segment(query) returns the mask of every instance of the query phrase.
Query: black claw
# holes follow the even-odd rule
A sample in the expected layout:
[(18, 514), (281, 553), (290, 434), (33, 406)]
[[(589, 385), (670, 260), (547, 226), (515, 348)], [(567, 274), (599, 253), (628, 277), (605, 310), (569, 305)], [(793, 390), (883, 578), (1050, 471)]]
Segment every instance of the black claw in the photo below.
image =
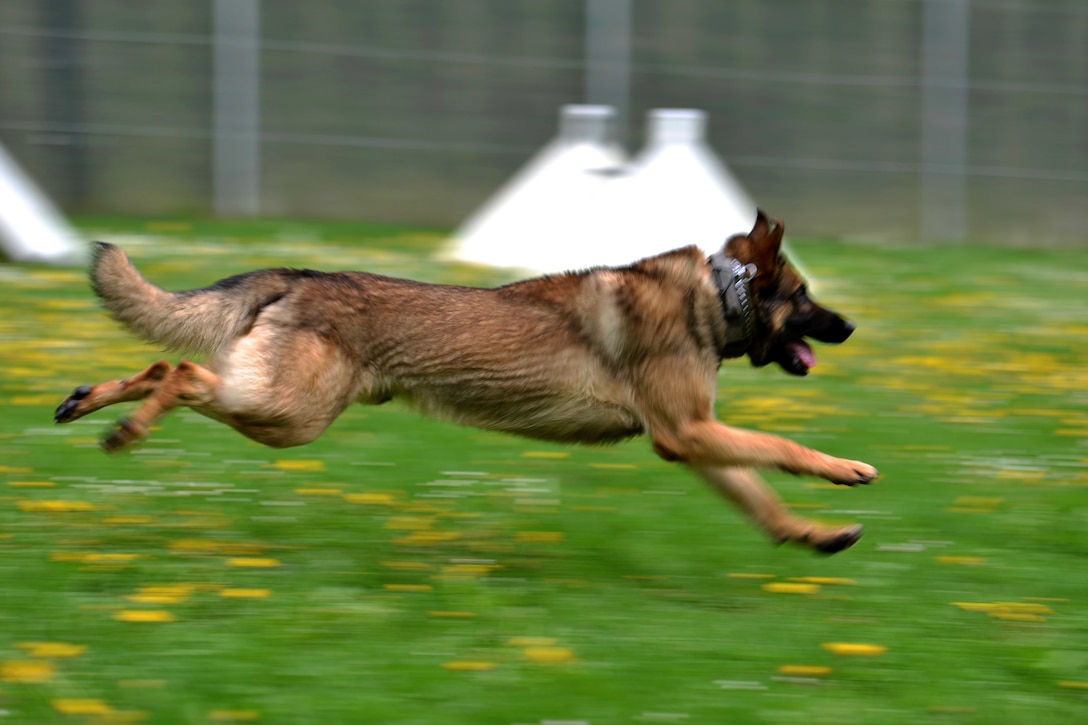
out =
[(58, 424), (65, 422), (71, 418), (71, 414), (77, 406), (78, 402), (69, 398), (64, 401), (56, 410), (54, 416), (54, 422)]
[(816, 547), (817, 551), (824, 554), (833, 554), (842, 551), (851, 547), (859, 541), (863, 532), (863, 527), (860, 525), (855, 525), (844, 530), (832, 539), (821, 544)]
[(87, 397), (91, 392), (92, 388), (89, 386), (79, 386), (55, 409), (54, 422), (58, 424), (66, 422), (73, 418), (73, 414), (78, 405), (79, 401)]

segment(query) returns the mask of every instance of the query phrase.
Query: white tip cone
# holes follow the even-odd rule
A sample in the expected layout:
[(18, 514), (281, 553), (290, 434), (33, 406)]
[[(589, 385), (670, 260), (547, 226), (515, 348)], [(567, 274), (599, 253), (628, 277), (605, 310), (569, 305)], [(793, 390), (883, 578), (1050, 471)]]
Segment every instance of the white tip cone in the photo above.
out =
[(18, 262), (61, 264), (77, 264), (85, 258), (86, 248), (80, 241), (79, 236), (50, 201), (0, 145), (0, 248), (6, 258)]

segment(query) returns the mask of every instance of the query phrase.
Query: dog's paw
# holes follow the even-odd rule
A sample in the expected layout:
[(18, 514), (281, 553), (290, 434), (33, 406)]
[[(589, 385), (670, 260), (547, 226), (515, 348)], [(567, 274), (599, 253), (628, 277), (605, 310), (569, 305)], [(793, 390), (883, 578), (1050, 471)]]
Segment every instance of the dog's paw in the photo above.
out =
[(864, 527), (859, 524), (855, 524), (841, 529), (820, 540), (811, 542), (817, 552), (828, 555), (840, 552), (851, 547), (859, 541), (863, 533)]
[(91, 393), (91, 387), (87, 386), (79, 386), (56, 408), (54, 415), (54, 422), (58, 424), (70, 422), (79, 418), (85, 413), (80, 410), (82, 401)]
[(836, 459), (835, 463), (826, 479), (838, 485), (852, 486), (869, 484), (879, 476), (878, 471), (872, 466), (863, 462), (840, 459)]
[(146, 429), (140, 425), (127, 418), (121, 418), (114, 425), (100, 440), (100, 448), (107, 453), (114, 453), (126, 447), (143, 439), (146, 434)]

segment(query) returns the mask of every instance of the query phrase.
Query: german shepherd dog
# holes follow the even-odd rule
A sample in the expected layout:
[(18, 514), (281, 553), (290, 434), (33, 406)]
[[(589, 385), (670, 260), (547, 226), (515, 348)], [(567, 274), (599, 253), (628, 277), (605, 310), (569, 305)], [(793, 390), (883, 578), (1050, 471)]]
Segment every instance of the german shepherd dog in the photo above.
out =
[(796, 542), (828, 554), (848, 548), (860, 538), (862, 526), (829, 527), (792, 515), (773, 491), (750, 469), (777, 469), (849, 486), (872, 482), (878, 472), (866, 463), (833, 457), (773, 435), (726, 426), (714, 419), (714, 401), (721, 360), (746, 355), (755, 366), (777, 363), (790, 374), (805, 376), (816, 360), (805, 338), (836, 344), (848, 339), (855, 326), (809, 298), (803, 281), (781, 252), (783, 225), (760, 212), (750, 233), (734, 236), (709, 259), (693, 245), (623, 266), (545, 276), (491, 289), (426, 284), (365, 273), (272, 269), (233, 276), (202, 289), (170, 293), (146, 281), (117, 246), (95, 243), (90, 282), (108, 312), (138, 337), (169, 350), (206, 355), (206, 363), (160, 361), (128, 378), (79, 387), (56, 408), (55, 422), (65, 424), (111, 404), (143, 401), (105, 435), (101, 446), (110, 453), (140, 440), (160, 417), (176, 407), (189, 407), (265, 445), (280, 448), (313, 442), (351, 402), (378, 404), (400, 397), (423, 413), (459, 423), (551, 441), (602, 445), (646, 433), (659, 457), (686, 464), (744, 512), (775, 542)]

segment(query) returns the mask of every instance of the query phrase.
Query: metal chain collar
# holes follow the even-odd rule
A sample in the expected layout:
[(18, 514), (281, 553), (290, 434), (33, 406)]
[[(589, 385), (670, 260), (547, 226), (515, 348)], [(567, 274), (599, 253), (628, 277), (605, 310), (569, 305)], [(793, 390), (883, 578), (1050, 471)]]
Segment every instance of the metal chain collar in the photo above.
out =
[(752, 264), (745, 265), (721, 252), (717, 252), (708, 258), (718, 292), (726, 325), (725, 342), (720, 352), (722, 358), (732, 358), (741, 356), (747, 352), (753, 339), (753, 316), (747, 287), (749, 281), (756, 276), (757, 268)]

